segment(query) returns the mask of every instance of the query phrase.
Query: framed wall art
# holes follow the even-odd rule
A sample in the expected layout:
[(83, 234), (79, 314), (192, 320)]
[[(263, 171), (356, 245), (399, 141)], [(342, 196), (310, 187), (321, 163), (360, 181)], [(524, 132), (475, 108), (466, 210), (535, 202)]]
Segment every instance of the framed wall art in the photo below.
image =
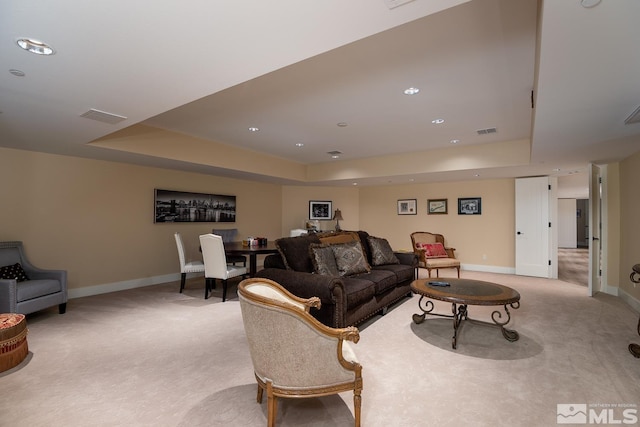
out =
[(402, 199), (397, 201), (397, 215), (417, 215), (417, 199)]
[(236, 218), (236, 196), (230, 195), (222, 195), (154, 189), (154, 223), (173, 222), (235, 222)]
[(470, 198), (458, 198), (458, 215), (480, 215), (482, 206), (480, 197), (474, 197)]
[(428, 214), (448, 214), (448, 199), (429, 199), (427, 204), (428, 206)]
[(331, 220), (332, 216), (332, 201), (309, 201), (309, 220)]

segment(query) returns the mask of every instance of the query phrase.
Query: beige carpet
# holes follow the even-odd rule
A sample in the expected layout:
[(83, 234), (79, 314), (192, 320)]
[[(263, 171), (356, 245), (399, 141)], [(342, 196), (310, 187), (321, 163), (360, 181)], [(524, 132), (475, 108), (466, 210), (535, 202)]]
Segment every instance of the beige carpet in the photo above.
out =
[[(632, 357), (627, 350), (628, 343), (640, 341), (635, 330), (639, 315), (617, 298), (605, 295), (588, 298), (584, 287), (561, 281), (462, 271), (463, 277), (494, 281), (516, 288), (523, 295), (520, 309), (513, 311), (511, 326), (520, 333), (520, 340), (512, 343), (505, 340), (497, 329), (468, 323), (462, 328), (457, 350), (451, 349), (452, 321), (438, 318), (414, 325), (410, 316), (417, 311), (418, 297), (405, 300), (383, 317), (379, 316), (361, 327), (361, 340), (355, 347), (363, 368), (363, 426), (556, 426), (559, 404), (616, 405), (640, 405), (640, 360)], [(186, 294), (179, 294), (177, 283), (71, 300), (65, 316), (52, 309), (28, 317), (30, 356), (19, 366), (0, 375), (0, 426), (266, 426), (266, 400), (259, 406), (235, 288), (230, 289), (230, 300), (223, 304), (219, 298), (203, 299), (203, 282), (197, 279), (188, 282)], [(277, 426), (353, 426), (352, 393), (316, 399), (280, 401)], [(487, 319), (492, 309), (470, 306), (470, 317)], [(442, 313), (450, 312), (449, 304), (437, 304)], [(615, 408), (613, 414), (622, 420), (621, 409)]]

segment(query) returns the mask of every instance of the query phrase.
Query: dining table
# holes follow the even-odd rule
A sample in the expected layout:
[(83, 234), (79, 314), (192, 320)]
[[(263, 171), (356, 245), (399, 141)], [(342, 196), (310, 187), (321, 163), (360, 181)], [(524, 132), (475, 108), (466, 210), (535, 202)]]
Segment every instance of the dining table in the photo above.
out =
[(251, 277), (254, 277), (257, 271), (257, 255), (265, 255), (278, 253), (278, 249), (274, 241), (268, 241), (266, 245), (252, 245), (250, 246), (241, 241), (236, 241), (224, 243), (225, 254), (230, 255), (249, 255), (249, 273)]

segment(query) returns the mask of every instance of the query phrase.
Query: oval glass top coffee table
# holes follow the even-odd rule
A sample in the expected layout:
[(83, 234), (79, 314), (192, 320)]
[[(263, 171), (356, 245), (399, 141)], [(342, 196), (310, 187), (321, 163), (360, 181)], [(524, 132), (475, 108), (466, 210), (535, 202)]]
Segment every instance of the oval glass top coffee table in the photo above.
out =
[[(427, 315), (453, 318), (454, 335), (452, 339), (452, 348), (456, 350), (458, 333), (464, 321), (499, 327), (505, 339), (511, 342), (519, 340), (519, 334), (514, 330), (504, 328), (511, 320), (509, 308), (518, 309), (520, 305), (520, 294), (515, 290), (506, 286), (484, 281), (465, 279), (445, 278), (447, 279), (420, 279), (412, 282), (411, 287), (413, 292), (420, 295), (418, 306), (422, 313), (413, 315), (413, 321), (417, 324), (423, 323)], [(503, 306), (505, 314), (504, 321), (502, 312), (497, 309), (491, 315), (492, 323), (468, 318), (467, 305)], [(433, 313), (434, 305), (432, 300), (441, 300), (452, 304), (452, 315)], [(442, 286), (443, 282), (448, 285)]]

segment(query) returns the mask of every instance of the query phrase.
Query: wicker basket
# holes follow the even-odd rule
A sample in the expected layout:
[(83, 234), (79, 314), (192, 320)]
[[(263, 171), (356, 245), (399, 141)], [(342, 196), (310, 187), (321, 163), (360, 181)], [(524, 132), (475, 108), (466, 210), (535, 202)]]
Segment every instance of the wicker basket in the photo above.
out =
[(28, 347), (27, 338), (28, 330), (26, 324), (26, 319), (24, 315), (20, 314), (0, 314), (0, 373), (19, 365), (24, 360), (28, 353)]

